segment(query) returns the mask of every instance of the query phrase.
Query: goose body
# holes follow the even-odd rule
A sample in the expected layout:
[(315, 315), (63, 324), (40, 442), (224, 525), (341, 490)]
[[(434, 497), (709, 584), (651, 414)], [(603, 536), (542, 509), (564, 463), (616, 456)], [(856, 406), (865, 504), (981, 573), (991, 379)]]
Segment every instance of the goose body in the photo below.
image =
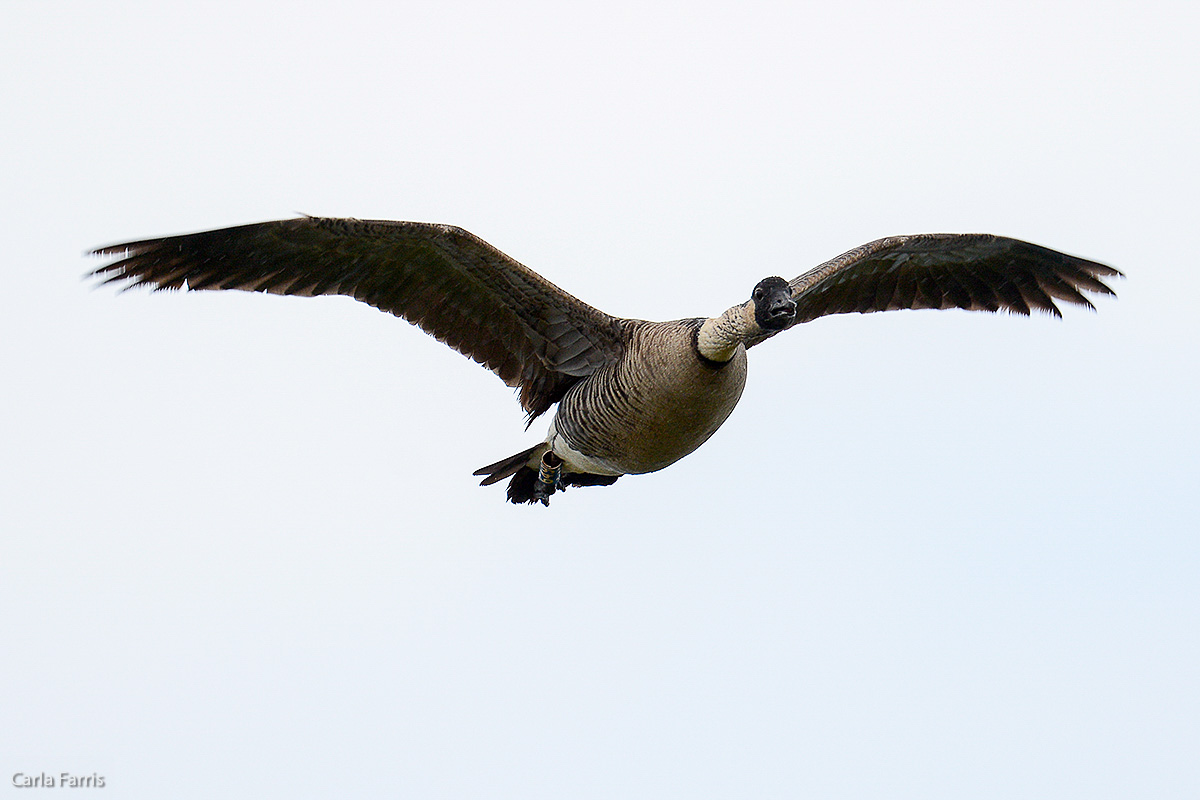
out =
[(747, 349), (793, 326), (827, 314), (918, 308), (1060, 313), (1055, 300), (1092, 307), (1082, 291), (1114, 294), (1099, 278), (1121, 274), (1113, 268), (1014, 239), (984, 234), (930, 234), (882, 239), (852, 250), (790, 281), (771, 276), (757, 283), (750, 298), (715, 317), (658, 322), (614, 318), (580, 301), (466, 231), (449, 225), (307, 217), (106, 246), (94, 254), (120, 256), (92, 273), (109, 281), (158, 289), (233, 289), (305, 296), (342, 293), (402, 317), (495, 372), (518, 391), (530, 422), (557, 404), (544, 442), (476, 471), (486, 486), (509, 477), (508, 499), (515, 503), (542, 501), (568, 486), (608, 485), (622, 475), (658, 471), (694, 451), (720, 427), (739, 401), (747, 375)]
[(702, 359), (694, 341), (703, 320), (682, 320), (673, 322), (634, 324), (631, 329), (626, 350), (618, 359), (600, 368), (589, 380), (576, 383), (560, 402), (547, 440), (555, 453), (569, 464), (589, 461), (592, 471), (615, 475), (647, 473), (663, 469), (698, 448), (719, 428), (737, 404), (745, 385), (747, 360), (745, 346), (739, 346), (727, 363)]

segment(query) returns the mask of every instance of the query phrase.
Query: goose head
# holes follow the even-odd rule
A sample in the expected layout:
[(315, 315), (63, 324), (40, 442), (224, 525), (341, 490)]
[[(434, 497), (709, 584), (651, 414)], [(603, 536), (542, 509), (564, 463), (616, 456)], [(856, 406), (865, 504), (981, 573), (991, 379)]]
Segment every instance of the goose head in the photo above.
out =
[(754, 306), (754, 318), (759, 327), (767, 331), (778, 331), (787, 327), (795, 318), (797, 306), (792, 297), (791, 288), (787, 281), (777, 276), (762, 279), (755, 287), (752, 293), (751, 300)]

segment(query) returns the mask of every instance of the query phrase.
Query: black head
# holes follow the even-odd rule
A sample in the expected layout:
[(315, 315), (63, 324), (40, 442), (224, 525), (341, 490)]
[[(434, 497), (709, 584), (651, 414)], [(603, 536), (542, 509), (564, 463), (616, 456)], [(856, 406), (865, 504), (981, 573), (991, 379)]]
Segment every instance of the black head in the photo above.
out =
[(781, 277), (768, 277), (759, 282), (754, 288), (751, 299), (754, 304), (756, 323), (763, 329), (769, 331), (780, 331), (792, 323), (796, 313), (796, 303), (792, 298), (790, 285)]

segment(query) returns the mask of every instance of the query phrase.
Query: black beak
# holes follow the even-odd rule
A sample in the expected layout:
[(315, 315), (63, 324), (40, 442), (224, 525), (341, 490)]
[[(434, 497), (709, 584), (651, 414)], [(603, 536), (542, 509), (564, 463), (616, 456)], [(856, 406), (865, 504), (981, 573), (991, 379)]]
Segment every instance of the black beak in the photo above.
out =
[(765, 310), (767, 318), (773, 322), (779, 322), (788, 321), (795, 316), (797, 307), (795, 302), (788, 294), (780, 293), (772, 297)]

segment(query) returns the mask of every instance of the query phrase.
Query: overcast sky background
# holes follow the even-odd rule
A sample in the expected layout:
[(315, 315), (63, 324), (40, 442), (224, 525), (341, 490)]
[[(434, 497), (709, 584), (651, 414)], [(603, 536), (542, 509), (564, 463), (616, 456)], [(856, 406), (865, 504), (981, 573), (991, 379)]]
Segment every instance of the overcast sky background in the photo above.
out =
[[(725, 798), (1176, 798), (1200, 796), (1200, 443), (1195, 237), (1200, 209), (1200, 8), (1194, 3), (403, 3), (6, 3), (0, 33), (3, 294), (0, 298), (0, 797), (16, 772), (105, 776), (104, 797)], [(235, 293), (118, 294), (85, 281), (85, 250), (105, 243), (293, 216), (298, 213), (456, 223), (590, 303), (615, 315), (659, 319), (715, 314), (744, 299), (764, 275), (793, 276), (871, 238), (928, 231), (985, 231), (1016, 236), (1120, 267), (1119, 297), (1055, 320), (940, 311), (822, 318), (754, 350), (742, 404), (709, 444), (668, 471), (556, 496), (550, 509), (505, 505), (503, 488), (478, 489), (472, 470), (540, 440), (501, 381), (404, 322), (344, 298), (294, 299)]]

